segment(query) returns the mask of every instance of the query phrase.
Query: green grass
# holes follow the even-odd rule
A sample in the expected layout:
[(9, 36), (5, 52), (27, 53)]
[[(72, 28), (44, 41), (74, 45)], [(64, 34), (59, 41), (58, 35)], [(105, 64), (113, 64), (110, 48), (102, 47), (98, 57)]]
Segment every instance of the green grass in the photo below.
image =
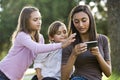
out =
[(31, 80), (31, 79), (35, 74), (35, 70), (33, 68), (29, 68), (25, 73), (24, 78), (23, 76), (23, 80)]
[(113, 71), (111, 76), (109, 78), (105, 77), (105, 76), (104, 74), (102, 80), (120, 80), (120, 73), (118, 72)]
[(103, 75), (102, 80), (110, 80), (104, 75)]
[(110, 80), (120, 80), (120, 74), (115, 72), (113, 72), (109, 79)]
[[(108, 78), (103, 74), (102, 80), (120, 80), (120, 73), (113, 71), (112, 75)], [(35, 71), (32, 69), (28, 69), (26, 72), (25, 76), (24, 76), (23, 80), (31, 80), (31, 78), (35, 75)]]
[(24, 80), (31, 80), (34, 75), (32, 74), (30, 75), (25, 75), (23, 79)]

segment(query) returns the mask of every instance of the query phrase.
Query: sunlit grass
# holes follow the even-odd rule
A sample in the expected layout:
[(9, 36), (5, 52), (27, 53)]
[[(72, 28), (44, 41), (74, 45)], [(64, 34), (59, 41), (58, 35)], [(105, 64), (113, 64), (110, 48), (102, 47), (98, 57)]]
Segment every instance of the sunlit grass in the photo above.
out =
[(115, 72), (115, 70), (110, 77), (109, 80), (120, 80), (120, 73), (119, 72)]
[(103, 75), (102, 80), (109, 80), (103, 73)]
[[(120, 80), (120, 74), (116, 72), (113, 72), (111, 76), (108, 78), (103, 74), (102, 80)], [(35, 70), (33, 69), (28, 69), (26, 72), (23, 80), (31, 80), (31, 79), (35, 74)]]
[(103, 76), (102, 80), (120, 80), (120, 73), (113, 71), (111, 76), (108, 78), (104, 75)]
[(35, 70), (33, 68), (29, 68), (25, 73), (25, 77), (24, 75), (23, 80), (31, 80), (31, 79), (35, 74)]

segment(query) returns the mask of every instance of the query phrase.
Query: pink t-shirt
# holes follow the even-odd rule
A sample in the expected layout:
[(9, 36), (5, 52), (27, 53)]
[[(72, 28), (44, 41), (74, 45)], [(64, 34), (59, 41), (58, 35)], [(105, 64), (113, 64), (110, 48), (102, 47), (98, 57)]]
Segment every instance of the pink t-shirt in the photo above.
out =
[(19, 32), (11, 48), (8, 53), (8, 54), (0, 63), (0, 70), (11, 80), (19, 80), (23, 77), (24, 73), (29, 67), (32, 63), (38, 53), (43, 53), (54, 50), (62, 48), (61, 47), (61, 43), (49, 44), (44, 44), (44, 39), (42, 35), (40, 35), (40, 41), (41, 42), (37, 43), (31, 39), (30, 35), (23, 32)]

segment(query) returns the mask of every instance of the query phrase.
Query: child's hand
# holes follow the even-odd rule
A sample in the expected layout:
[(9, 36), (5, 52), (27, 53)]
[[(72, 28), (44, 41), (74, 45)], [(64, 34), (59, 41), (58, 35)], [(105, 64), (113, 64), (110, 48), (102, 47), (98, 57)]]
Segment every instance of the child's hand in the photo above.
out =
[(64, 48), (71, 44), (71, 43), (75, 41), (75, 39), (76, 33), (72, 34), (66, 39), (66, 40), (62, 42), (62, 48)]
[(39, 79), (37, 80), (42, 80), (43, 78), (43, 76), (41, 76), (37, 78)]

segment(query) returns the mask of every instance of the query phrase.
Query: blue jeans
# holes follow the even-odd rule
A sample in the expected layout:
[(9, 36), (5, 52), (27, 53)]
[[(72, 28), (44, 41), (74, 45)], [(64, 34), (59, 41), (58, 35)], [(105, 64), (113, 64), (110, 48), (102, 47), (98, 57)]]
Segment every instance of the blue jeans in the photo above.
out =
[(75, 77), (77, 76), (73, 77), (69, 80), (89, 80), (83, 77)]
[(7, 78), (4, 73), (0, 71), (0, 80), (11, 80)]
[[(58, 80), (52, 77), (46, 77), (41, 80)], [(34, 75), (31, 80), (38, 80), (37, 75)]]

